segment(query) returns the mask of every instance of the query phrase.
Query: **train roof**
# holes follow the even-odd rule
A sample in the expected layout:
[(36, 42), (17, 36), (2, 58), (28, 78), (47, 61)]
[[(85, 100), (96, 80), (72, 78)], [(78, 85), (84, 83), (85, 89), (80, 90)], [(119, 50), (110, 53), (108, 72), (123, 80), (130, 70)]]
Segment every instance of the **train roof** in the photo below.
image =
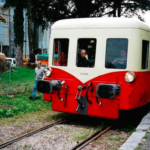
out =
[(150, 30), (149, 26), (145, 23), (140, 21), (129, 18), (80, 18), (76, 19), (67, 19), (58, 21), (53, 24), (52, 29), (56, 30), (59, 29), (85, 29), (102, 28), (132, 28), (141, 29), (145, 30), (150, 31)]

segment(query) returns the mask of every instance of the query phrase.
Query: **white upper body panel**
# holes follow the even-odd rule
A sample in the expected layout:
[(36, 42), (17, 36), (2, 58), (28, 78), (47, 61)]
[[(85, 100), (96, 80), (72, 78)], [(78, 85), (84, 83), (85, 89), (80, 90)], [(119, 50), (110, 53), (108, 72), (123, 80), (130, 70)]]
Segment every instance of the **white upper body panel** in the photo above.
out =
[[(50, 67), (58, 68), (65, 71), (74, 76), (84, 83), (94, 78), (107, 73), (123, 71), (150, 71), (150, 60), (149, 63), (148, 69), (143, 70), (141, 69), (142, 55), (142, 41), (145, 40), (150, 42), (150, 29), (145, 23), (131, 19), (121, 18), (87, 18), (85, 19), (72, 19), (62, 20), (55, 23), (52, 28), (51, 38), (50, 40), (49, 61)], [(113, 69), (105, 68), (107, 41), (110, 38), (119, 38), (128, 39), (128, 48), (127, 61), (127, 65), (126, 69)], [(96, 49), (95, 66), (92, 68), (76, 67), (77, 53), (77, 44), (79, 38), (96, 38)], [(69, 39), (68, 66), (54, 66), (52, 63), (53, 57), (54, 39), (62, 39), (64, 38)], [(150, 51), (150, 45), (149, 47), (149, 53)], [(149, 57), (150, 59), (150, 52)]]
[(103, 28), (134, 28), (146, 30), (150, 31), (150, 29), (148, 25), (147, 25), (143, 22), (136, 20), (128, 18), (82, 18), (80, 19), (67, 19), (58, 21), (52, 26), (52, 30), (63, 29), (86, 29)]

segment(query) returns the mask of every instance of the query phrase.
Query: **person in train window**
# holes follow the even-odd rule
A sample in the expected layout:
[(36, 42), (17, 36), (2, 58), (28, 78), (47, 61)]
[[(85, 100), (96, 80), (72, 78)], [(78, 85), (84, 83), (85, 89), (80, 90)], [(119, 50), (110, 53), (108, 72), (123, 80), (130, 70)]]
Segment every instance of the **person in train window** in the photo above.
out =
[(88, 67), (89, 66), (88, 57), (87, 53), (85, 49), (82, 49), (80, 55), (81, 56), (78, 60), (77, 65), (79, 67)]
[(59, 63), (58, 61), (59, 66), (67, 66), (67, 56), (66, 55), (62, 50), (61, 55), (59, 59)]
[(112, 63), (116, 68), (125, 69), (126, 68), (127, 56), (126, 51), (125, 50), (121, 50), (120, 53), (120, 57), (116, 58)]

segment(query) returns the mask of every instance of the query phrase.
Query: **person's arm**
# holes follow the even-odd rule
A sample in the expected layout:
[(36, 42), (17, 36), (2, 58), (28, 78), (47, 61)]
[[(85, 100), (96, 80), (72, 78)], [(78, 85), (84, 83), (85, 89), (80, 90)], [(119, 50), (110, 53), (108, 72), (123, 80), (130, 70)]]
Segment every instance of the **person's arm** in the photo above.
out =
[(58, 63), (59, 66), (61, 66), (62, 56), (60, 56)]
[(81, 62), (80, 64), (81, 60), (80, 57), (77, 61), (77, 67), (81, 67), (80, 66)]
[(114, 64), (117, 60), (116, 59), (111, 63)]
[(85, 57), (88, 61), (88, 55), (86, 53)]

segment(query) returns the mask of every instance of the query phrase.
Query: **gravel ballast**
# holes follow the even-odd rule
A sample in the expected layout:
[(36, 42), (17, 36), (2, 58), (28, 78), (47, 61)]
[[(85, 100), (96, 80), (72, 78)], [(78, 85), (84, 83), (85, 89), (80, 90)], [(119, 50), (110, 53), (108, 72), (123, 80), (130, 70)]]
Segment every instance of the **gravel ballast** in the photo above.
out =
[(46, 130), (36, 134), (32, 136), (15, 143), (2, 150), (9, 150), (7, 149), (16, 150), (28, 149), (45, 150), (69, 150), (72, 148), (81, 141), (80, 138), (81, 137), (85, 135), (89, 136), (87, 135), (92, 135), (93, 132), (95, 132), (91, 129), (84, 127), (77, 127), (74, 125), (57, 125), (54, 127), (50, 128)]

